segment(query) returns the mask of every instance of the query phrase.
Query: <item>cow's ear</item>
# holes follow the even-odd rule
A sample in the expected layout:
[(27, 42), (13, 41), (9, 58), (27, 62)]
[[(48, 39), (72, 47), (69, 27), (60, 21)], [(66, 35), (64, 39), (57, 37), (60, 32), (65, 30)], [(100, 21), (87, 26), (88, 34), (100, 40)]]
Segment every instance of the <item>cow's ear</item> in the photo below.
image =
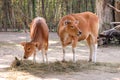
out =
[(65, 20), (64, 23), (64, 25), (67, 25), (71, 23), (71, 21), (69, 20)]
[(75, 24), (79, 24), (79, 21), (77, 20), (75, 20)]
[(33, 43), (37, 48), (39, 46), (39, 42), (33, 42)]
[(21, 42), (20, 44), (23, 46), (25, 46), (26, 42)]

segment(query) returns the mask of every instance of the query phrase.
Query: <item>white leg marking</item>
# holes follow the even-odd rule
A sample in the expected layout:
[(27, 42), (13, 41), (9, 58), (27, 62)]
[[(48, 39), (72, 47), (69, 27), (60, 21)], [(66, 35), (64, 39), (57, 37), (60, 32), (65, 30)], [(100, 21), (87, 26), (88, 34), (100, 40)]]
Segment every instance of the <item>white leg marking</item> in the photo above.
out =
[(61, 48), (63, 49), (63, 61), (65, 61), (65, 48)]
[(93, 46), (91, 45), (88, 47), (90, 48), (90, 52), (89, 61), (92, 61), (93, 50)]
[(96, 60), (97, 50), (97, 44), (94, 44), (93, 51), (94, 51), (93, 54), (93, 60), (96, 64)]
[(47, 53), (45, 50), (46, 62), (48, 65), (48, 60)]
[(36, 63), (36, 53), (34, 53), (33, 56), (33, 63)]
[(76, 62), (75, 55), (75, 48), (72, 48), (73, 56), (73, 62), (75, 63)]
[(44, 50), (43, 48), (41, 52), (42, 52), (43, 63), (45, 63), (44, 56)]

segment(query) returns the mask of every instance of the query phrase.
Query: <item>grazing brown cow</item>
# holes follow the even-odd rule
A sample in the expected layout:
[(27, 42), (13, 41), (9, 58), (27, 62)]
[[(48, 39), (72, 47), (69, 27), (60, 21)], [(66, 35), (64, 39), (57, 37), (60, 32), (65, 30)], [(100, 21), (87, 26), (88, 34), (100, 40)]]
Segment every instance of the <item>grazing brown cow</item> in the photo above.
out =
[(40, 17), (37, 17), (34, 19), (33, 20), (30, 27), (30, 33), (31, 41), (29, 42), (24, 42), (20, 43), (24, 46), (24, 52), (25, 50), (24, 54), (24, 58), (26, 59), (33, 54), (34, 58), (33, 56), (33, 61), (35, 62), (36, 51), (36, 47), (37, 49), (42, 51), (43, 62), (45, 62), (44, 58), (44, 54), (46, 56), (46, 60), (48, 63), (47, 53), (48, 47), (48, 43), (49, 31), (48, 27), (44, 18)]
[(73, 60), (75, 63), (75, 50), (74, 50), (78, 41), (85, 40), (86, 40), (89, 46), (90, 50), (90, 54), (89, 61), (92, 61), (93, 58), (94, 62), (96, 62), (96, 58), (97, 46), (97, 40), (99, 27), (98, 26), (99, 21), (97, 16), (94, 14), (90, 12), (84, 12), (82, 13), (70, 14), (63, 17), (61, 19), (59, 22), (58, 26), (58, 30), (57, 31), (58, 35), (60, 38), (62, 44), (63, 52), (63, 61), (65, 61), (65, 47), (70, 44), (72, 44)]

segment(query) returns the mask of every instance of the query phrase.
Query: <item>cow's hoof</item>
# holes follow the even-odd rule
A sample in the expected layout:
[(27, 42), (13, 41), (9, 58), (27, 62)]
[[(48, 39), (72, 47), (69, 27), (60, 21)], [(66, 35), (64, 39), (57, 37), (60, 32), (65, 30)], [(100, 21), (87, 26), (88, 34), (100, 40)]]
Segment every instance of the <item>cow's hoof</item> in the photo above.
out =
[(92, 58), (91, 60), (90, 58), (88, 62), (92, 62)]
[(62, 60), (62, 62), (67, 62), (64, 60)]

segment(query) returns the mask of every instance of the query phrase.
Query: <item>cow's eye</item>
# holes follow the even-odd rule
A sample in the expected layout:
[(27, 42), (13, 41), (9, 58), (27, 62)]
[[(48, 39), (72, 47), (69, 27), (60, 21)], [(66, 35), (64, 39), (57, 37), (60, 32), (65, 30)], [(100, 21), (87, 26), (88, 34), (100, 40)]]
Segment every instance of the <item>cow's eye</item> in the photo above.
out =
[(75, 26), (71, 26), (71, 29), (75, 28), (73, 27)]
[(27, 49), (30, 50), (30, 48)]

